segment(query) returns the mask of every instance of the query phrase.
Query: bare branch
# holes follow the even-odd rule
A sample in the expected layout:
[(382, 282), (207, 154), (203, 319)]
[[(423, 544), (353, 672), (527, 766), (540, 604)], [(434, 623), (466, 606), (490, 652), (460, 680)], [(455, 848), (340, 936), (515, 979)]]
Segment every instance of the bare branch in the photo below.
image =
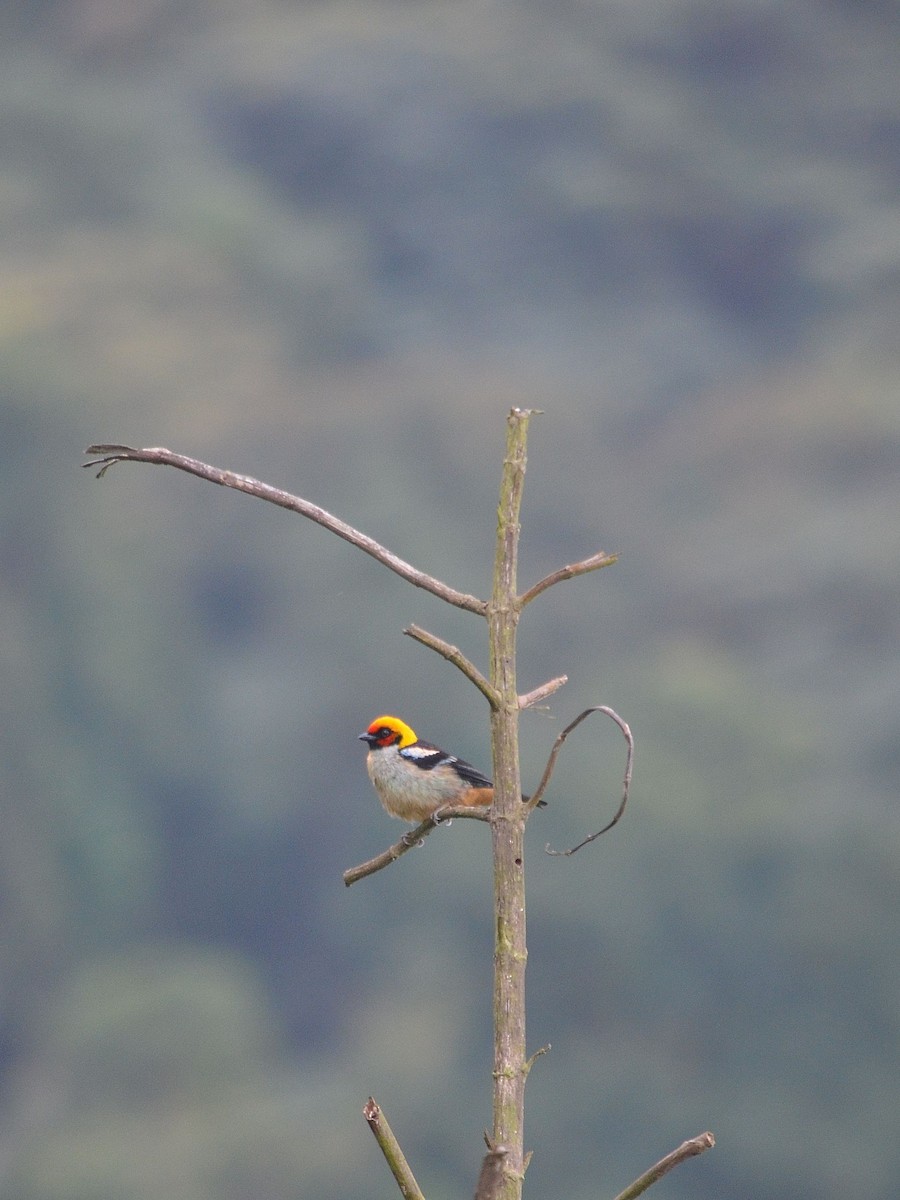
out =
[(520, 607), (524, 607), (539, 595), (552, 586), (559, 582), (573, 578), (613, 564), (617, 561), (617, 555), (599, 552), (582, 561), (565, 566), (552, 573), (534, 585), (520, 597), (518, 602)]
[(520, 709), (526, 709), (534, 706), (553, 694), (568, 682), (568, 675), (562, 675), (539, 686), (529, 693), (518, 696), (518, 705)]
[(593, 711), (600, 711), (615, 721), (621, 730), (626, 740), (628, 749), (623, 784), (623, 792), (620, 804), (612, 819), (604, 827), (587, 837), (581, 842), (564, 852), (553, 851), (549, 846), (545, 847), (546, 852), (550, 854), (562, 854), (566, 856), (570, 856), (614, 827), (618, 822), (624, 813), (629, 794), (632, 772), (634, 749), (634, 739), (630, 728), (614, 710), (604, 705), (584, 712), (575, 724)]
[(672, 1169), (687, 1159), (701, 1154), (715, 1145), (715, 1139), (712, 1133), (707, 1131), (687, 1141), (662, 1159), (620, 1193), (614, 1200), (634, 1200)]
[(390, 865), (409, 850), (422, 844), (425, 838), (436, 828), (447, 824), (454, 819), (471, 819), (486, 822), (490, 822), (490, 808), (466, 806), (454, 807), (447, 806), (439, 809), (433, 815), (405, 834), (395, 843), (373, 858), (344, 872), (342, 877), (346, 887)]
[(525, 474), (528, 424), (532, 413), (514, 407), (507, 417), (507, 442), (499, 495), (492, 590), (488, 611), (490, 680), (501, 702), (491, 713), (494, 791), (491, 820), (494, 885), (493, 1040), (493, 1141), (510, 1151), (501, 1164), (503, 1200), (520, 1200), (526, 1160), (524, 1145), (524, 1104), (526, 1080), (526, 1029), (525, 968), (527, 959), (524, 831), (528, 810), (521, 800), (518, 742), (518, 690), (516, 682), (517, 598), (517, 570), (521, 506)]
[(129, 461), (171, 466), (211, 482), (237, 490), (295, 512), (317, 523), (365, 552), (411, 583), (464, 610), (486, 615), (488, 603), (476, 597), (459, 591), (412, 566), (363, 533), (321, 508), (304, 499), (250, 477), (216, 467), (160, 447), (138, 449), (122, 445), (97, 444), (88, 447), (86, 454), (103, 456), (82, 464), (87, 468), (101, 466), (96, 477), (101, 478), (115, 463)]
[(459, 649), (435, 635), (414, 624), (402, 631), (406, 635), (435, 651), (454, 665), (481, 691), (488, 701), (492, 709), (497, 709), (499, 702), (498, 694), (488, 681)]
[(363, 1109), (363, 1113), (394, 1176), (405, 1200), (424, 1200), (424, 1196), (418, 1184), (390, 1126), (375, 1100), (370, 1096)]
[(537, 1059), (550, 1052), (552, 1048), (550, 1043), (549, 1043), (541, 1047), (530, 1056), (526, 1063), (526, 1071), (530, 1073), (533, 1066)]
[(629, 792), (632, 772), (634, 741), (630, 728), (614, 710), (606, 706), (595, 706), (585, 710), (559, 734), (553, 746), (543, 775), (536, 791), (530, 798), (529, 803), (533, 808), (539, 803), (551, 778), (559, 752), (568, 735), (592, 713), (600, 712), (614, 720), (625, 737), (628, 747), (624, 780), (623, 795), (619, 808), (611, 821), (599, 831), (591, 835), (572, 849), (562, 852), (551, 850), (549, 846), (545, 848), (547, 853), (570, 855), (614, 826), (623, 815)]

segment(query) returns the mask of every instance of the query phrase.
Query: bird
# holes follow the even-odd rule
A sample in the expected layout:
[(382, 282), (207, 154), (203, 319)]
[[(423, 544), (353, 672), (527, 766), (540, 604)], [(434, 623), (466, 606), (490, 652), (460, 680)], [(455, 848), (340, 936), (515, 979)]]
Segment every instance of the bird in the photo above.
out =
[(368, 744), (367, 771), (384, 808), (392, 816), (406, 821), (421, 822), (431, 817), (438, 809), (448, 806), (486, 807), (491, 805), (494, 791), (492, 781), (466, 761), (442, 750), (434, 744), (420, 739), (410, 726), (395, 716), (383, 715), (376, 718), (358, 738)]

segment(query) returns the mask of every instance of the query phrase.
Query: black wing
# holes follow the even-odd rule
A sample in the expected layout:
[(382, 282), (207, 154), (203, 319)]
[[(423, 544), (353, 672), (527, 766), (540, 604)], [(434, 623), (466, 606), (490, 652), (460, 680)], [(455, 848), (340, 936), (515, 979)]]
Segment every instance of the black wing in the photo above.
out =
[(469, 763), (454, 756), (447, 756), (448, 762), (465, 782), (476, 788), (488, 788), (493, 786), (492, 781), (484, 775)]

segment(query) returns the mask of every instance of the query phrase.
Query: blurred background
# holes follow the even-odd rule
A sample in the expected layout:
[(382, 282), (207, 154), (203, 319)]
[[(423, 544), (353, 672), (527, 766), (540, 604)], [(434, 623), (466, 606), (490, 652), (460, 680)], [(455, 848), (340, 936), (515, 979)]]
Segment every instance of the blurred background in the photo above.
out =
[(0, 623), (0, 803), (0, 1192), (5, 1200), (354, 1200), (394, 1189), (360, 1112), (370, 1092), (381, 1102), (431, 1200), (471, 1194), (490, 1117), (491, 883), (486, 829), (459, 821), (389, 870), (346, 891), (340, 873), (400, 835), (369, 789), (358, 732), (385, 710), (486, 769), (491, 761), (486, 705), (455, 670), (400, 634), (418, 621), (486, 665), (485, 631), (301, 518), (173, 472), (123, 465), (98, 482), (78, 465), (89, 442), (163, 445), (268, 481), (319, 503), (458, 588), (487, 595), (507, 409), (534, 406), (523, 521), (521, 584), (599, 549), (621, 552), (617, 566), (553, 589), (525, 613), (519, 642), (522, 691), (564, 671), (571, 683), (522, 725), (524, 779), (534, 785), (557, 731), (587, 704), (613, 704), (638, 736), (633, 796), (623, 825), (570, 860), (545, 856), (602, 825), (618, 802), (624, 749), (612, 722), (584, 724), (559, 762), (548, 807), (529, 824), (530, 1045), (553, 1044), (528, 1083), (529, 1195), (609, 1197), (684, 1138), (712, 1128), (718, 1147), (656, 1185), (671, 1200), (894, 1198), (900, 1165), (900, 963), (897, 778), (900, 767), (900, 336), (900, 15), (885, 0), (254, 0), (12, 0), (0, 14)]

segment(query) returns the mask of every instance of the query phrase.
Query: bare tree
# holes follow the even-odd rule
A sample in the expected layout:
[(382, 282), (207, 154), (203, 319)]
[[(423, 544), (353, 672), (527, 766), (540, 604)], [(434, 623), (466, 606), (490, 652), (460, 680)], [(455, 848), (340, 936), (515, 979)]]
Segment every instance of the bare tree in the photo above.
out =
[[(519, 765), (518, 720), (520, 711), (549, 697), (568, 681), (562, 675), (520, 695), (516, 675), (516, 642), (519, 619), (526, 606), (556, 584), (613, 564), (617, 556), (599, 551), (581, 561), (561, 567), (519, 594), (517, 579), (517, 563), (530, 410), (512, 409), (508, 416), (506, 449), (501, 480), (492, 592), (488, 601), (463, 593), (412, 566), (380, 544), (309, 501), (259, 481), (159, 447), (140, 449), (119, 445), (94, 445), (87, 449), (99, 478), (115, 463), (129, 461), (171, 466), (215, 483), (261, 498), (311, 519), (377, 559), (408, 582), (488, 621), (489, 667), (487, 677), (456, 647), (415, 625), (403, 631), (459, 668), (487, 700), (490, 708), (494, 789), (491, 809), (444, 808), (379, 855), (343, 873), (347, 887), (394, 862), (441, 822), (454, 817), (489, 821), (492, 839), (495, 921), (493, 1004), (493, 1124), (476, 1189), (476, 1200), (519, 1200), (529, 1156), (523, 1143), (525, 1086), (531, 1066), (542, 1050), (528, 1057), (526, 1041), (525, 969), (527, 961), (524, 826), (546, 790), (560, 749), (568, 736), (590, 713), (601, 712), (615, 721), (626, 739), (627, 754), (622, 797), (617, 811), (605, 826), (565, 852), (570, 855), (614, 826), (625, 811), (631, 777), (633, 741), (629, 726), (608, 706), (595, 706), (578, 715), (558, 736), (537, 791), (523, 804)], [(370, 1097), (363, 1112), (405, 1197), (423, 1196), (378, 1104)], [(705, 1133), (674, 1150), (621, 1193), (617, 1200), (632, 1200), (676, 1164), (714, 1145), (712, 1135)]]

